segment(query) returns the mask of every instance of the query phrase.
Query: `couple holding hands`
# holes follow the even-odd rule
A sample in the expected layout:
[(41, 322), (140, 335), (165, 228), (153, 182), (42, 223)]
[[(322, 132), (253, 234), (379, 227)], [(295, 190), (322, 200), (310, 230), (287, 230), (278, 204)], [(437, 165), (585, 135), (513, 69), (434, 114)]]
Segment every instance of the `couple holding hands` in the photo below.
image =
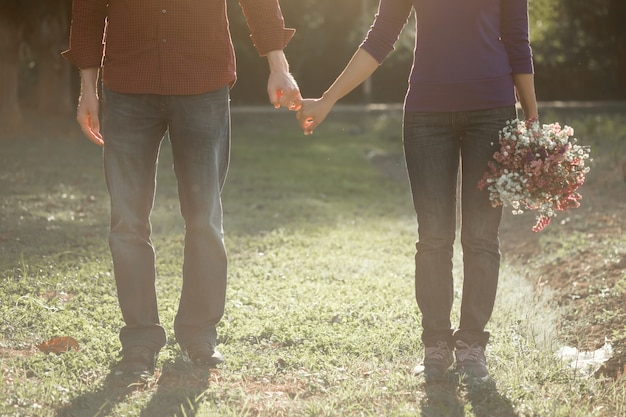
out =
[[(527, 0), (381, 0), (371, 28), (342, 73), (320, 98), (302, 100), (283, 51), (295, 31), (286, 28), (278, 0), (239, 0), (255, 46), (269, 64), (268, 94), (273, 105), (297, 111), (298, 121), (305, 134), (310, 134), (323, 122), (335, 103), (367, 79), (389, 54), (413, 11), (417, 27), (414, 60), (404, 104), (403, 144), (418, 226), (415, 261), (415, 295), (422, 318), (421, 339), (424, 345), (424, 359), (414, 370), (430, 379), (444, 378), (453, 365), (467, 377), (483, 380), (489, 376), (484, 352), (490, 335), (486, 328), (494, 307), (500, 263), (498, 231), (503, 208), (490, 206), (489, 193), (476, 187), (497, 147), (498, 134), (508, 121), (517, 117), (515, 103), (519, 101), (526, 119), (537, 118)], [(77, 119), (86, 137), (103, 147), (104, 172), (111, 203), (109, 240), (120, 307), (125, 324), (119, 332), (123, 357), (115, 367), (115, 374), (152, 374), (159, 350), (168, 342), (159, 318), (155, 285), (155, 254), (151, 239), (150, 214), (154, 199), (158, 153), (165, 133), (169, 133), (178, 185), (181, 212), (185, 222), (183, 285), (173, 331), (184, 357), (199, 366), (215, 366), (225, 361), (217, 348), (217, 326), (224, 313), (227, 276), (221, 198), (230, 156), (230, 124), (229, 91), (236, 78), (234, 52), (229, 32), (225, 0), (132, 0), (73, 0), (70, 48), (62, 54), (80, 69), (82, 80)], [(454, 327), (450, 320), (453, 298), (452, 253), (456, 230), (456, 188), (459, 171), (461, 178), (461, 241), (463, 252), (463, 288), (459, 323)]]

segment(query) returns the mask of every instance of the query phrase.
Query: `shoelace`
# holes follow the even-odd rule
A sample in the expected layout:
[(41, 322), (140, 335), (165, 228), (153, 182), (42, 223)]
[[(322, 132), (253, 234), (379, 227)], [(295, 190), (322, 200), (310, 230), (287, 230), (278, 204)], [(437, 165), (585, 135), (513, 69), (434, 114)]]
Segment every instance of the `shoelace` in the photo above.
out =
[(457, 347), (456, 352), (457, 360), (461, 362), (468, 361), (476, 362), (481, 360), (484, 356), (484, 349), (482, 345), (476, 344), (469, 345), (461, 340), (456, 342)]
[(449, 348), (446, 342), (438, 341), (436, 347), (426, 347), (428, 357), (434, 359), (441, 360), (446, 359), (449, 354)]

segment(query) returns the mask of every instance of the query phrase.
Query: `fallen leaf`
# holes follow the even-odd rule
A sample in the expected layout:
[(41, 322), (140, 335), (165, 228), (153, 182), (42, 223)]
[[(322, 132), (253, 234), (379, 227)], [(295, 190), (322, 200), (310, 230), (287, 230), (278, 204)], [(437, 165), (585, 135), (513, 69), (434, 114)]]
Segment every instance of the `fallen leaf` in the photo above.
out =
[(53, 353), (60, 354), (68, 351), (72, 349), (79, 351), (79, 344), (74, 338), (67, 336), (64, 337), (57, 337), (43, 342), (36, 347), (40, 350), (45, 353)]

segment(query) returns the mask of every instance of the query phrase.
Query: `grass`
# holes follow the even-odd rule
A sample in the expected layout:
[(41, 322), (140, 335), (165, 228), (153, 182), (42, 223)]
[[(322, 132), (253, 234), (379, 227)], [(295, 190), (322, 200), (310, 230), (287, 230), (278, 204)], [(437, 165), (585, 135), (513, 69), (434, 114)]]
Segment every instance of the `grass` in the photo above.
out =
[[(413, 256), (416, 227), (408, 187), (395, 158), (401, 153), (399, 113), (385, 113), (333, 115), (311, 138), (300, 135), (291, 114), (279, 111), (266, 114), (233, 113), (233, 160), (224, 194), (225, 226), (230, 265), (226, 313), (219, 327), (219, 346), (228, 364), (211, 373), (184, 365), (171, 330), (181, 284), (182, 229), (169, 148), (164, 145), (160, 159), (159, 186), (153, 218), (158, 274), (157, 282), (161, 319), (171, 338), (160, 354), (154, 379), (128, 382), (108, 375), (120, 347), (116, 334), (121, 325), (107, 244), (108, 202), (101, 172), (100, 150), (73, 132), (64, 136), (47, 133), (0, 143), (0, 416), (336, 416), (617, 416), (626, 413), (624, 381), (580, 377), (556, 359), (561, 314), (549, 291), (537, 292), (526, 267), (517, 262), (504, 263), (496, 310), (489, 327), (493, 336), (487, 354), (493, 378), (488, 384), (472, 385), (453, 378), (441, 384), (427, 384), (410, 371), (421, 359), (420, 318), (413, 295)], [(81, 347), (58, 355), (39, 352), (37, 344), (58, 336), (72, 336)], [(580, 115), (577, 120), (591, 131), (609, 125)], [(613, 123), (611, 133), (621, 129), (618, 115), (599, 115)], [(584, 239), (574, 234), (569, 245), (585, 246)], [(455, 263), (458, 278), (461, 257), (457, 249)], [(559, 242), (558, 234), (545, 237)]]

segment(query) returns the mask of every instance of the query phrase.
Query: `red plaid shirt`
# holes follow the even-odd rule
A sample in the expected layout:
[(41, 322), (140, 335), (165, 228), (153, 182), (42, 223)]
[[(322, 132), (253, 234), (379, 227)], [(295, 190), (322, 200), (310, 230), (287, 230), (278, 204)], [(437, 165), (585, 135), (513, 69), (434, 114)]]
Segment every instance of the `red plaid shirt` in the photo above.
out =
[[(80, 68), (102, 67), (102, 81), (112, 90), (123, 93), (144, 93), (170, 95), (198, 94), (216, 90), (225, 85), (234, 83), (236, 77), (234, 51), (228, 27), (225, 0), (73, 0), (69, 50), (63, 52), (63, 56)], [(278, 0), (239, 0), (251, 33), (252, 40), (260, 56), (275, 50), (283, 50), (296, 30), (286, 29)]]

